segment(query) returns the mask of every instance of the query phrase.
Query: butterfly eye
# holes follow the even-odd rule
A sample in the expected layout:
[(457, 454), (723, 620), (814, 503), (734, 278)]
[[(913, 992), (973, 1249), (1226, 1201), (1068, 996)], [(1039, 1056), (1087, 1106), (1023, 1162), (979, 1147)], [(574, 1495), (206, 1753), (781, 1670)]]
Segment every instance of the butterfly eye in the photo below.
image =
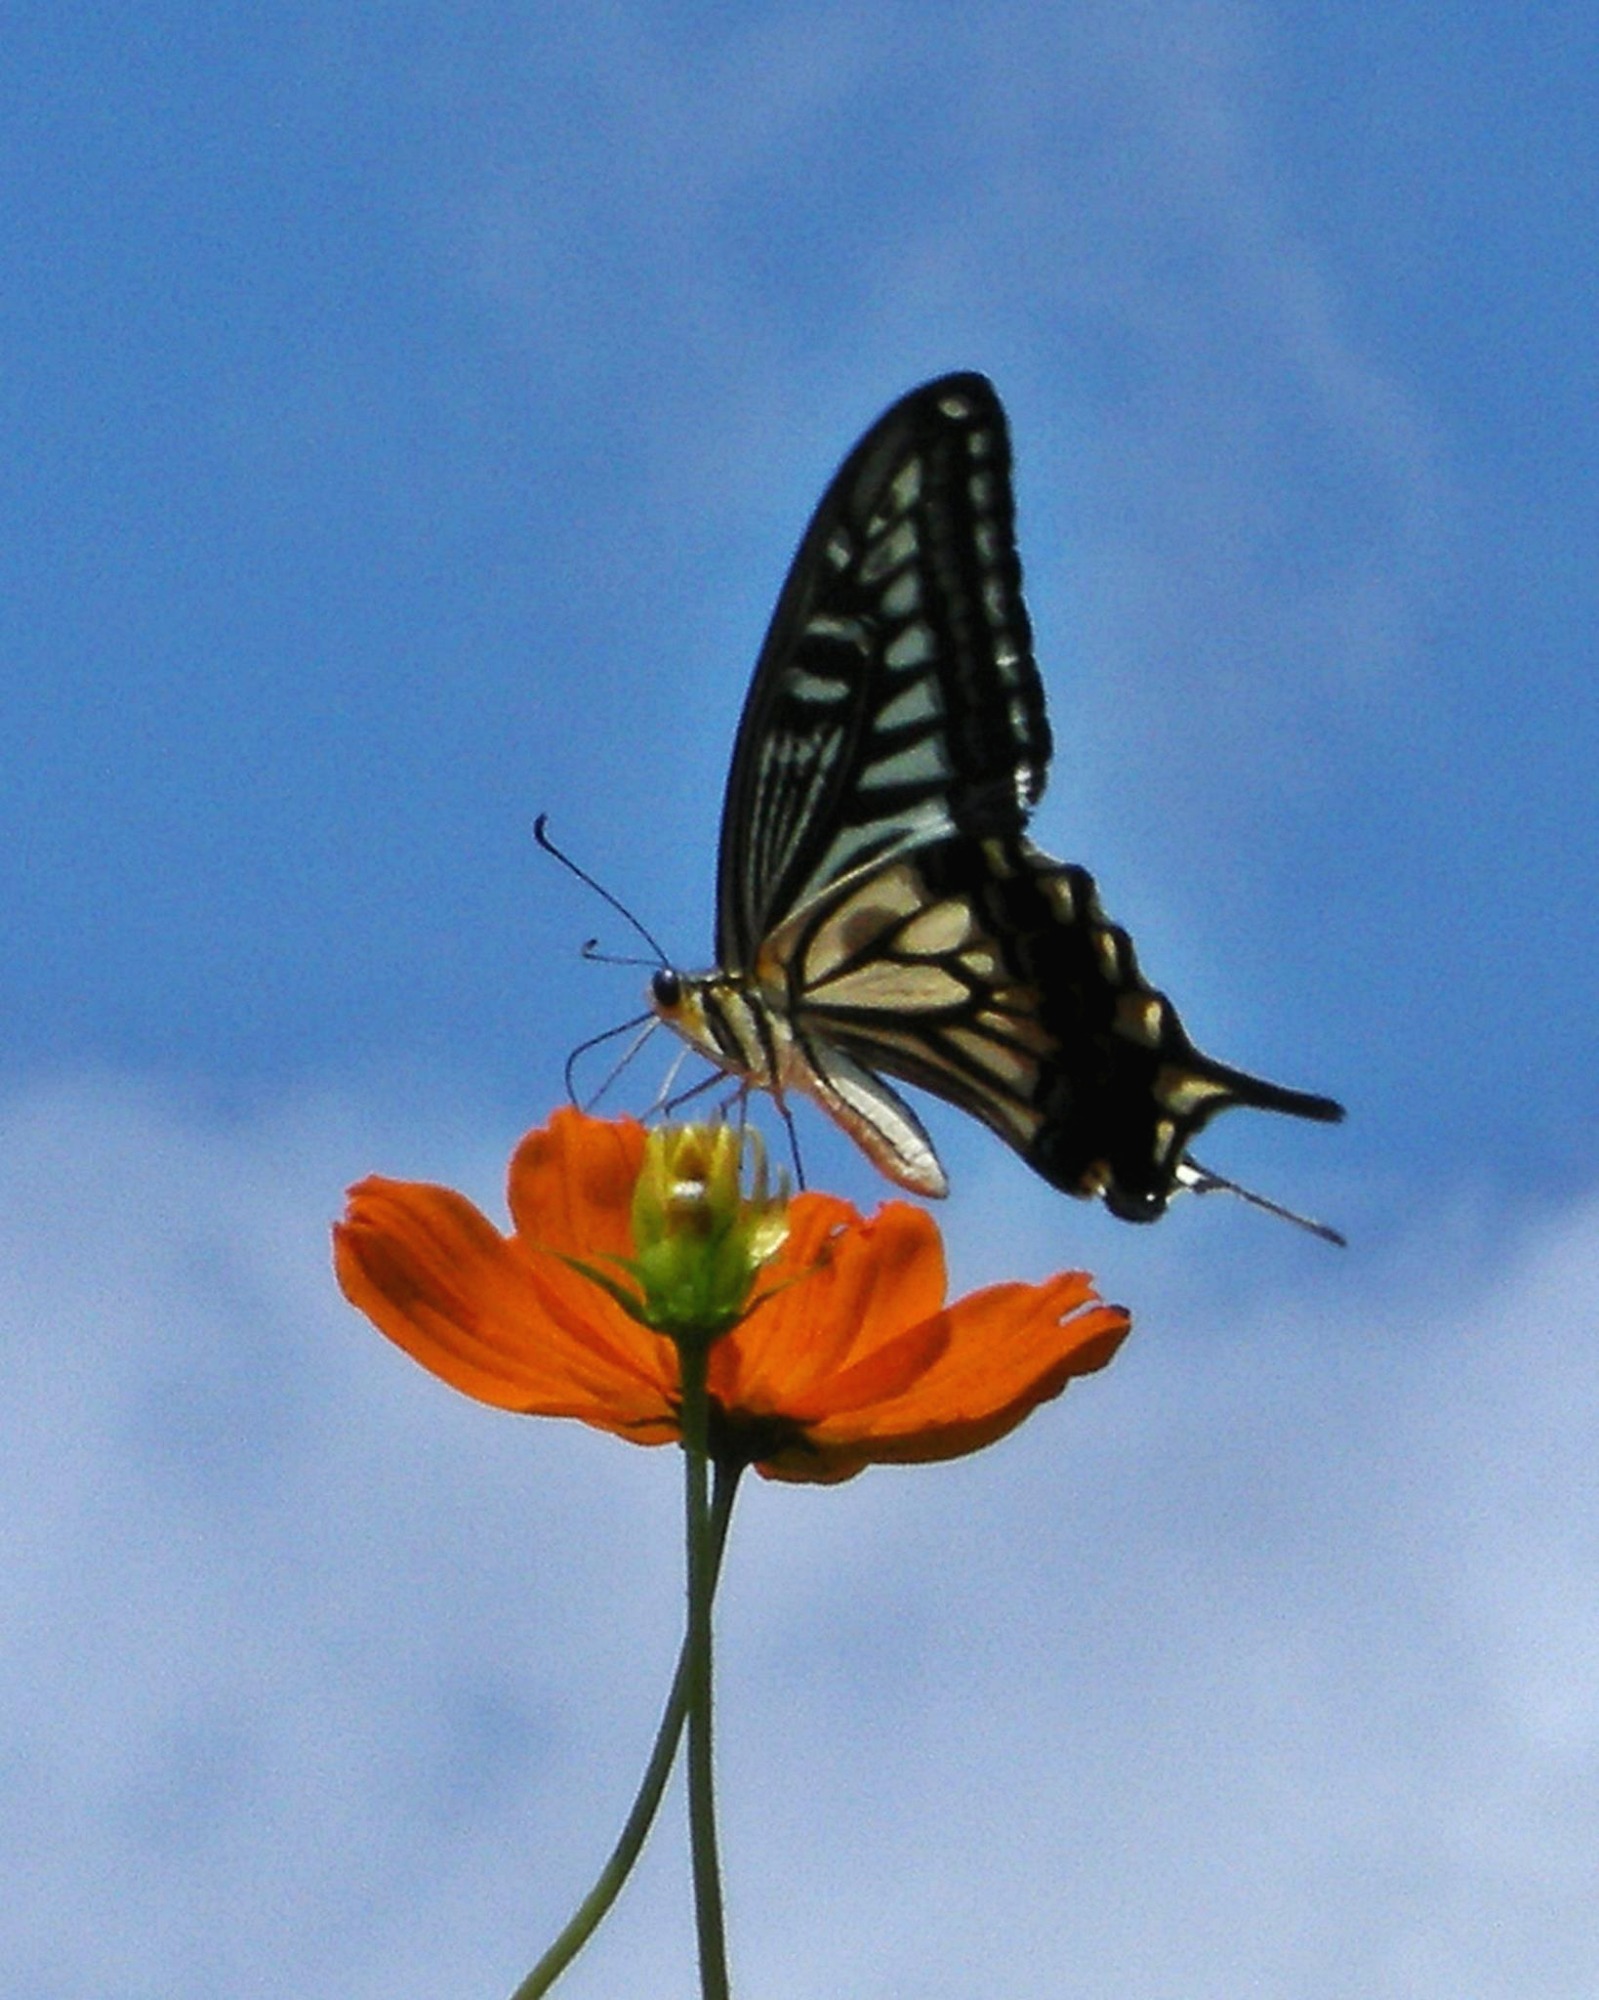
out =
[(651, 983), (652, 999), (657, 1007), (666, 1012), (677, 1011), (682, 999), (682, 982), (677, 972), (668, 968), (664, 968), (654, 973)]

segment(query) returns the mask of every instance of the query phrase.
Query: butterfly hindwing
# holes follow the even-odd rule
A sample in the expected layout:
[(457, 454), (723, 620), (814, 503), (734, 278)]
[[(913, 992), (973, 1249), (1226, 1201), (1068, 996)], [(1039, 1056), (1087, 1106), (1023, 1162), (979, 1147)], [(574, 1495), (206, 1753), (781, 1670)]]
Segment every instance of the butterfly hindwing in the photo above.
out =
[(764, 976), (789, 983), (784, 1009), (810, 1068), (828, 1080), (835, 1052), (943, 1097), (988, 1124), (1051, 1184), (1075, 1195), (1102, 1194), (1116, 1213), (1136, 1220), (1163, 1208), (1189, 1141), (1217, 1111), (1239, 1102), (1317, 1115), (1323, 1100), (1306, 1099), (1210, 1061), (1193, 1046), (1169, 1001), (1142, 978), (1131, 939), (1104, 916), (1090, 873), (1042, 854), (1023, 838), (992, 836), (980, 842), (951, 837), (856, 875), (800, 913), (771, 939), (763, 956)]

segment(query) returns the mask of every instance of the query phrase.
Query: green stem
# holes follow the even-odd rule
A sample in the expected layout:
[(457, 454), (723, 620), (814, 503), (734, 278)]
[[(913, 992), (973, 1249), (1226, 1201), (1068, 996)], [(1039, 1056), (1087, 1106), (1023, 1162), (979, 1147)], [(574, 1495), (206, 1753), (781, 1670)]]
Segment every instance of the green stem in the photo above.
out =
[(692, 1865), (702, 2000), (730, 2000), (715, 1823), (712, 1757), (712, 1606), (716, 1578), (711, 1511), (708, 1495), (707, 1388), (708, 1347), (680, 1343), (685, 1484), (685, 1523), (688, 1593), (686, 1652), (688, 1715), (688, 1794)]
[[(556, 1939), (511, 1996), (511, 2000), (540, 2000), (580, 1951), (609, 1910), (638, 1857), (659, 1806), (677, 1752), (689, 1706), (691, 1635), (686, 1631), (671, 1689), (640, 1787), (620, 1835), (594, 1885)], [(726, 1471), (719, 1465), (709, 1520), (709, 1588), (714, 1594), (738, 1480), (738, 1469)]]

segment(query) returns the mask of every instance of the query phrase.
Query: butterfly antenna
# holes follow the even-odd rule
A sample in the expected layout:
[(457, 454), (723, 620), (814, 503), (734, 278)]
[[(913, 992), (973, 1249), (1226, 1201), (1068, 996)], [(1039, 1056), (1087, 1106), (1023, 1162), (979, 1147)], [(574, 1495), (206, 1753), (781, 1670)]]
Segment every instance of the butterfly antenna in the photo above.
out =
[(621, 1023), (581, 1042), (568, 1054), (564, 1069), (564, 1080), (569, 1098), (575, 1103), (581, 1103), (575, 1084), (575, 1066), (583, 1056), (620, 1036), (639, 1030), (633, 1042), (607, 1076), (590, 1101), (591, 1105), (599, 1099), (640, 1050), (659, 1021), (651, 1011)]
[[(655, 962), (664, 968), (670, 964), (663, 949), (641, 921), (613, 894), (605, 888), (552, 841), (547, 832), (548, 814), (540, 814), (534, 823), (534, 837), (539, 845), (610, 907), (642, 938), (655, 954)], [(585, 956), (591, 955), (585, 946)]]
[(1340, 1247), (1347, 1247), (1347, 1240), (1339, 1231), (1319, 1221), (1301, 1214), (1198, 1165), (1195, 1161), (1185, 1159), (1177, 1172), (1179, 1184), (1198, 1194), (1216, 1191), (1226, 1191), (1255, 1207), (1295, 1225), (1324, 1240)]
[(631, 955), (614, 954), (600, 949), (599, 939), (591, 937), (583, 942), (579, 955), (584, 962), (614, 967), (654, 968), (656, 961)]

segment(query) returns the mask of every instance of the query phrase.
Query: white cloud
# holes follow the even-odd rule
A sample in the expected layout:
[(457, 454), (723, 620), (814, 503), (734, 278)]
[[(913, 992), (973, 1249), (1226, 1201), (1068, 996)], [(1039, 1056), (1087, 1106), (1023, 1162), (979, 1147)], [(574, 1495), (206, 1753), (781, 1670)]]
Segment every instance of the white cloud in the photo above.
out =
[[(1194, 1326), (1172, 1266), (1135, 1301), (1144, 1322), (1118, 1362), (994, 1452), (953, 1467), (870, 1475), (837, 1492), (751, 1489), (735, 1527), (722, 1618), (721, 1781), (739, 1989), (764, 1993), (1233, 1995), (1247, 1991), (1569, 2000), (1599, 1976), (1591, 1887), (1599, 1756), (1595, 1339), (1599, 1207), (1593, 1203), (1471, 1255), (1419, 1225), (1414, 1244), (1322, 1307), (1257, 1281), (1218, 1329)], [(519, 1978), (604, 1851), (643, 1757), (677, 1637), (676, 1476), (671, 1456), (474, 1409), (408, 1366), (335, 1297), (324, 1237), (342, 1182), (367, 1169), (441, 1171), (491, 1202), (496, 1144), (389, 1131), (347, 1106), (233, 1126), (101, 1082), (13, 1099), (0, 1119), (6, 1387), (3, 1817), (12, 1894), (3, 1958), (19, 1993), (496, 1993)], [(568, 1981), (573, 1995), (693, 1991), (680, 1816), (674, 1801), (612, 1930)]]

